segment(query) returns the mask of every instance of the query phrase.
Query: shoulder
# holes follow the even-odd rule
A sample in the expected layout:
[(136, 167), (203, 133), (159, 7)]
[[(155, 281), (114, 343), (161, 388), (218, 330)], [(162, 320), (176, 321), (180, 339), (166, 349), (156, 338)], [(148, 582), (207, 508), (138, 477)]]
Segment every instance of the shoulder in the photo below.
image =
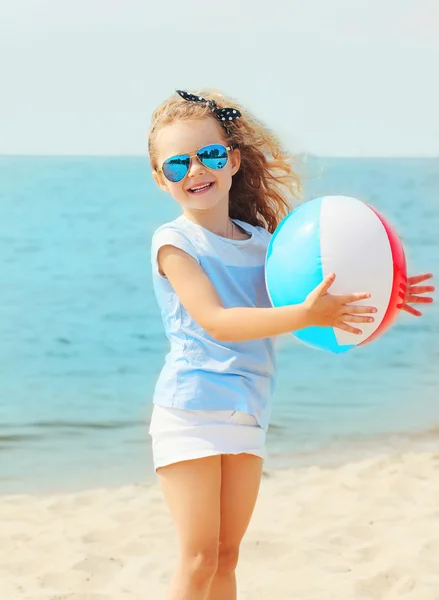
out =
[(166, 245), (170, 245), (182, 250), (194, 258), (198, 261), (198, 254), (189, 230), (184, 220), (179, 217), (176, 219), (160, 226), (153, 232), (151, 243), (151, 251), (153, 262), (156, 259), (159, 249)]
[(173, 242), (184, 241), (192, 245), (191, 232), (188, 228), (186, 223), (180, 216), (174, 220), (163, 224), (155, 230), (152, 236), (152, 246), (159, 246), (167, 244), (173, 244)]
[(165, 232), (175, 232), (180, 233), (183, 235), (187, 234), (187, 229), (184, 221), (181, 217), (177, 217), (177, 218), (171, 221), (165, 223), (159, 226), (154, 232), (152, 238), (153, 240), (165, 234)]

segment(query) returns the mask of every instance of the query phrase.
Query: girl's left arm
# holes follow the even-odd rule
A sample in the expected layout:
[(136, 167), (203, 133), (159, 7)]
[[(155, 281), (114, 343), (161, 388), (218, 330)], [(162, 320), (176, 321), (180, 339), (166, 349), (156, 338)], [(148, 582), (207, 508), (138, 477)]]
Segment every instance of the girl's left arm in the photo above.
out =
[(433, 302), (433, 297), (429, 296), (421, 296), (418, 294), (432, 293), (435, 291), (435, 287), (430, 285), (426, 286), (419, 286), (418, 284), (430, 279), (434, 276), (431, 272), (417, 275), (408, 278), (407, 285), (403, 299), (401, 309), (409, 313), (410, 314), (418, 317), (422, 315), (420, 311), (409, 305), (414, 303), (419, 304), (428, 304)]

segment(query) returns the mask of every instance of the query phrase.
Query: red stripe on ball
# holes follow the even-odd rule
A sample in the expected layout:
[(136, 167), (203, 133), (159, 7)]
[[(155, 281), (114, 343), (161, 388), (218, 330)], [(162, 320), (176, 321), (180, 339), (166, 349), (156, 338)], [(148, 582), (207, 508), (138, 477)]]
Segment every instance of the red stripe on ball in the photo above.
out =
[[(365, 345), (384, 333), (394, 322), (400, 312), (401, 304), (401, 299), (400, 292), (406, 289), (407, 279), (407, 273), (406, 260), (403, 246), (399, 237), (396, 232), (385, 218), (374, 208), (368, 205), (371, 210), (376, 214), (382, 223), (386, 231), (390, 245), (393, 263), (393, 282), (392, 289), (387, 309), (383, 319), (379, 326), (371, 335), (358, 345)], [(373, 297), (371, 300), (373, 305)]]

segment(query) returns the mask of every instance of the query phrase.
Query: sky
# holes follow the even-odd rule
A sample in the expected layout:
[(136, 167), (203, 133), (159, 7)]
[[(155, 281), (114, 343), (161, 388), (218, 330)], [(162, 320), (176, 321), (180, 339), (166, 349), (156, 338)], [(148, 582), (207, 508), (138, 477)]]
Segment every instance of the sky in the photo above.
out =
[(152, 111), (178, 88), (191, 92), (211, 87), (237, 99), (279, 136), (290, 151), (332, 156), (439, 156), (439, 0), (245, 0), (165, 0), (0, 0), (0, 154), (93, 155), (145, 155), (147, 151), (147, 132)]

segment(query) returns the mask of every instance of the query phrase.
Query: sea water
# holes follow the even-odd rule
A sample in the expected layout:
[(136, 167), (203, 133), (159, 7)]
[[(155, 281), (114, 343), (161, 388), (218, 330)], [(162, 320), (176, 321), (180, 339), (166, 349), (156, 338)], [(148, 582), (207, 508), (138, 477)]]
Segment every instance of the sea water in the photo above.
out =
[[(146, 157), (0, 157), (0, 493), (83, 489), (96, 486), (148, 481), (153, 477), (150, 440), (147, 432), (153, 389), (168, 348), (152, 287), (150, 263), (150, 238), (156, 227), (179, 214), (176, 203), (154, 185)], [(280, 338), (278, 354), (278, 381), (268, 439), (269, 467), (320, 461), (331, 454), (347, 459), (354, 456), (360, 447), (388, 446), (389, 440), (434, 439), (439, 423), (439, 311), (437, 305), (426, 306), (421, 319), (402, 312), (393, 328), (375, 342), (343, 355), (332, 355), (309, 348), (288, 335)], [(304, 199), (327, 194), (342, 194), (361, 198), (380, 210), (396, 228), (404, 244), (410, 273), (439, 270), (439, 159), (348, 159), (313, 157), (302, 162)]]

